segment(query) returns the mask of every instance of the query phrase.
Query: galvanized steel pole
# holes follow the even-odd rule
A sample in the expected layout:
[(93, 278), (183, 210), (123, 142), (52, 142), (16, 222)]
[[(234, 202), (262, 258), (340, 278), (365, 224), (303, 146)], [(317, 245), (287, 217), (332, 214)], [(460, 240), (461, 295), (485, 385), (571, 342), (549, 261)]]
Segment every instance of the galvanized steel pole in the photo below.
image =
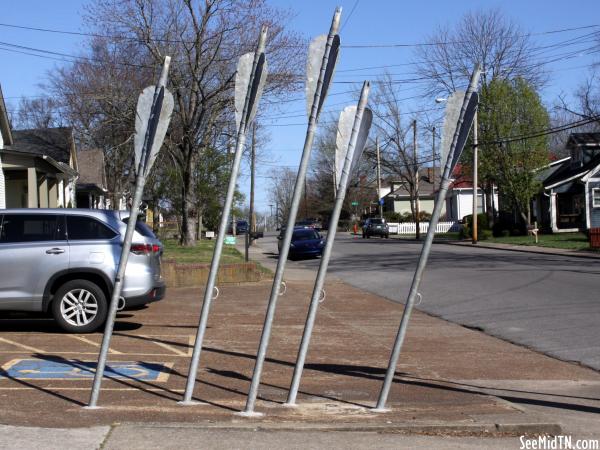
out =
[(268, 345), (274, 316), (284, 273), (301, 196), (308, 166), (321, 105), (324, 99), (321, 99), (323, 89), (327, 88), (325, 76), (333, 41), (338, 32), (341, 13), (341, 8), (337, 8), (332, 21), (326, 44), (310, 114), (308, 127), (298, 173), (295, 183), (286, 229), (282, 243), (267, 310), (249, 392), (245, 408), (239, 415), (250, 416), (261, 415), (254, 412), (254, 408), (266, 353)]
[(380, 218), (383, 218), (383, 206), (381, 203), (381, 178), (380, 159), (380, 155), (379, 140), (377, 136), (376, 141), (376, 147), (377, 169), (377, 186), (378, 194), (379, 214)]
[(472, 180), (473, 188), (473, 206), (472, 237), (472, 244), (477, 244), (478, 240), (478, 170), (478, 113), (476, 112), (474, 117), (473, 130), (473, 182)]
[(388, 411), (385, 407), (406, 333), (410, 317), (418, 292), (422, 276), (426, 266), (436, 228), (447, 193), (456, 147), (467, 108), (472, 94), (476, 91), (480, 75), (480, 69), (478, 63), (472, 74), (469, 86), (464, 99), (457, 126), (443, 171), (443, 175), (429, 226), (407, 300), (386, 373), (375, 411), (380, 412)]
[(295, 406), (296, 399), (315, 320), (322, 291), (335, 238), (337, 226), (344, 201), (355, 152), (356, 145), (365, 108), (367, 103), (370, 87), (369, 82), (364, 82), (357, 108), (349, 144), (343, 167), (333, 211), (330, 219), (326, 241), (314, 287), (304, 330), (291, 385), (286, 404), (288, 406)]
[[(226, 197), (220, 222), (219, 229), (204, 295), (203, 304), (187, 380), (183, 401), (178, 402), (183, 405), (190, 405), (197, 404), (192, 399), (202, 347), (204, 337), (207, 325), (210, 308), (213, 298), (213, 293), (217, 275), (225, 237), (227, 230), (233, 199), (235, 192), (240, 163), (246, 139), (247, 128), (246, 119), (252, 107), (249, 103), (252, 95), (252, 89), (256, 68), (260, 57), (264, 52), (266, 43), (267, 27), (263, 26), (260, 33), (257, 49), (255, 53), (249, 82), (237, 137), (237, 143)], [(235, 222), (232, 227), (235, 229)]]
[(127, 225), (116, 275), (107, 317), (104, 332), (89, 403), (86, 408), (93, 409), (98, 408), (97, 404), (106, 363), (118, 305), (118, 301), (122, 291), (126, 269), (134, 232), (147, 174), (147, 165), (153, 145), (160, 116), (170, 63), (170, 57), (166, 56), (158, 84), (155, 89), (151, 112), (153, 113), (149, 119), (141, 155), (137, 169), (136, 184), (129, 218)]

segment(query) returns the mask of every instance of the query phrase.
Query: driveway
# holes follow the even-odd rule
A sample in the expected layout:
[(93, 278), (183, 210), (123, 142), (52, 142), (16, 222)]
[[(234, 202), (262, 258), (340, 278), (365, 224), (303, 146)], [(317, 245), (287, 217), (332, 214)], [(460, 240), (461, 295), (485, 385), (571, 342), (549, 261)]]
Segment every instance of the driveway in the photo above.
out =
[[(434, 244), (421, 289), (423, 300), (418, 309), (453, 322), (484, 331), (488, 334), (520, 344), (563, 360), (579, 362), (600, 371), (600, 337), (597, 330), (600, 319), (600, 260), (554, 255), (548, 255), (442, 244)], [(330, 265), (329, 274), (357, 287), (397, 302), (405, 302), (422, 244), (410, 240), (373, 238), (366, 240), (343, 233), (338, 236)], [(287, 267), (317, 270), (320, 260), (289, 261)], [(276, 240), (273, 235), (258, 242), (268, 252), (276, 252)]]

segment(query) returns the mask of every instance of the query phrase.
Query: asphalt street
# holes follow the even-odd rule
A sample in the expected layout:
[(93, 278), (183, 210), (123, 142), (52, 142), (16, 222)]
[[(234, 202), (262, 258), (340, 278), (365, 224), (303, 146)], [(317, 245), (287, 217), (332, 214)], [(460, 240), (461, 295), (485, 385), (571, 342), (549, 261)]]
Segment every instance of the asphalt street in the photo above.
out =
[[(575, 361), (600, 371), (600, 336), (597, 329), (600, 319), (600, 260), (441, 244), (434, 245), (420, 290), (424, 299), (417, 309), (453, 322), (481, 330), (487, 333), (567, 361)], [(408, 293), (422, 244), (411, 240), (374, 238), (364, 239), (343, 233), (337, 237), (329, 269), (329, 274), (359, 288), (398, 302), (404, 302)], [(317, 270), (320, 259), (287, 262), (290, 269), (299, 267)], [(267, 252), (277, 253), (275, 236), (267, 236), (258, 243)]]

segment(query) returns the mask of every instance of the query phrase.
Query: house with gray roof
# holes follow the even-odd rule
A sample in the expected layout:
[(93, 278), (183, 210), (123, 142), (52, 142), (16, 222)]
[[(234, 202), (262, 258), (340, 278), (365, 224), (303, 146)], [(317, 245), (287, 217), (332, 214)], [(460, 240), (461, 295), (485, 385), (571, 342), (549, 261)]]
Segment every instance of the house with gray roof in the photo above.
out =
[(77, 208), (104, 209), (107, 207), (107, 182), (105, 169), (104, 154), (101, 149), (91, 149), (78, 151), (78, 159), (79, 177), (76, 186), (76, 200)]
[(543, 192), (535, 199), (534, 204), (538, 219), (544, 228), (550, 229), (554, 232), (572, 232), (600, 227), (600, 133), (572, 133), (567, 142), (566, 147), (570, 152), (570, 156), (551, 163), (538, 171), (538, 177), (543, 187)]
[(78, 175), (77, 154), (72, 129), (67, 127), (21, 130), (13, 130), (10, 126), (3, 97), (0, 89), (0, 208), (30, 208), (75, 207), (75, 185)]

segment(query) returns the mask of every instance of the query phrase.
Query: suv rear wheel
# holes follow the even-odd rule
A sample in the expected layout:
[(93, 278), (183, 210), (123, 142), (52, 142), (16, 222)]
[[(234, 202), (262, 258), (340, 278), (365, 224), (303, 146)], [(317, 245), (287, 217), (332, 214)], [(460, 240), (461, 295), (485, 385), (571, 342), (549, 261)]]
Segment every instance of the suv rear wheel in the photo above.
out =
[(59, 326), (68, 332), (85, 333), (94, 331), (105, 321), (107, 313), (107, 302), (105, 294), (96, 284), (87, 280), (74, 280), (67, 282), (58, 289), (52, 302), (52, 313)]

